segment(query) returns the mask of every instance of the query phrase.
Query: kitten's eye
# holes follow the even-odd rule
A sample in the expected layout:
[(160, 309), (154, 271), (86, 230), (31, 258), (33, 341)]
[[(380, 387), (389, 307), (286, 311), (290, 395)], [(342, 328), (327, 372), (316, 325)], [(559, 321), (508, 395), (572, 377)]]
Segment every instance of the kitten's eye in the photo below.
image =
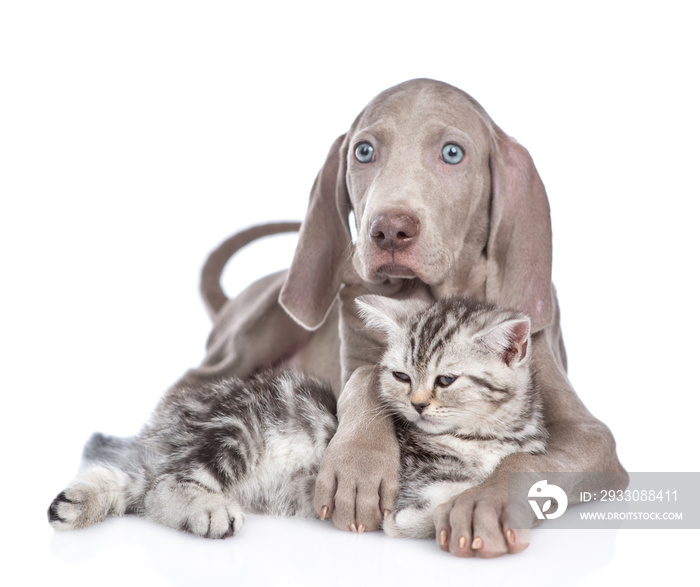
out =
[(374, 158), (374, 148), (370, 143), (366, 142), (361, 142), (355, 149), (355, 156), (358, 161), (362, 163), (367, 163), (371, 162)]
[(455, 381), (457, 377), (449, 376), (439, 376), (435, 381), (435, 385), (438, 387), (444, 388), (448, 387)]
[(411, 381), (410, 377), (406, 374), (401, 372), (393, 372), (392, 374), (396, 380), (406, 383), (410, 383)]
[(451, 165), (455, 165), (459, 163), (463, 160), (464, 156), (464, 151), (457, 144), (447, 143), (442, 149), (442, 160), (446, 163)]

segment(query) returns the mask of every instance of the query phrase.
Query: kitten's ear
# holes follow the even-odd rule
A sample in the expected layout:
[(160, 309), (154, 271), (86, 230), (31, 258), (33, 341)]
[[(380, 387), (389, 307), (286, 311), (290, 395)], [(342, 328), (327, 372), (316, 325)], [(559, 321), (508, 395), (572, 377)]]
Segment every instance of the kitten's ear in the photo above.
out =
[(486, 332), (479, 333), (476, 338), (477, 342), (491, 352), (498, 354), (503, 361), (509, 366), (515, 366), (525, 361), (529, 357), (531, 323), (528, 317), (524, 316), (520, 318), (509, 319), (492, 328)]
[(387, 335), (399, 333), (406, 318), (424, 309), (429, 303), (418, 300), (399, 300), (377, 295), (364, 295), (356, 298), (355, 301), (360, 317), (368, 328), (379, 330)]

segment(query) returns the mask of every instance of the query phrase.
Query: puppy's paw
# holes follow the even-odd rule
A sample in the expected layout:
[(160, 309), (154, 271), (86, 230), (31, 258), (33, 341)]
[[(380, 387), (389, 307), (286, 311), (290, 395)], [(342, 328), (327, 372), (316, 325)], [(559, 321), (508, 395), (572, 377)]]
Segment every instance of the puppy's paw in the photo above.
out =
[(530, 532), (526, 529), (511, 529), (507, 523), (507, 487), (493, 483), (466, 490), (435, 509), (433, 513), (435, 533), (439, 547), (444, 551), (459, 557), (495, 558), (509, 553), (516, 554), (526, 549), (530, 543)]
[(316, 481), (314, 503), (315, 510), (322, 519), (331, 518), (337, 528), (357, 533), (379, 530), (382, 526), (382, 522), (392, 510), (398, 492), (400, 463), (398, 445), (391, 422), (376, 422), (372, 434), (366, 434), (372, 442), (352, 436), (352, 429), (348, 434), (339, 428), (326, 450)]

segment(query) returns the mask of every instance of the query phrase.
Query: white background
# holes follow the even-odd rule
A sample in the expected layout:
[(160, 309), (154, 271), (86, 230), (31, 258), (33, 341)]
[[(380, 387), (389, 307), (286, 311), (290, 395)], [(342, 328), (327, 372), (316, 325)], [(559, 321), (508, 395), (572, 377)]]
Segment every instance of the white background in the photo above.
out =
[[(147, 585), (396, 585), (606, 585), (643, 579), (677, 585), (682, 571), (695, 572), (700, 531), (534, 531), (532, 547), (521, 555), (490, 561), (452, 559), (429, 541), (392, 540), (380, 534), (353, 536), (320, 521), (250, 518), (237, 538), (216, 542), (197, 539), (136, 519), (112, 520), (88, 530), (56, 535), (46, 522), (46, 507), (76, 471), (83, 442), (95, 430), (120, 435), (135, 434), (166, 387), (201, 359), (209, 323), (198, 296), (198, 271), (207, 253), (231, 232), (254, 223), (303, 217), (310, 187), (331, 143), (370, 99), (387, 87), (414, 77), (431, 77), (455, 84), (478, 99), (500, 126), (530, 149), (549, 193), (554, 231), (554, 280), (558, 287), (573, 384), (590, 410), (614, 430), (622, 463), (631, 471), (700, 471), (697, 430), (698, 396), (698, 158), (699, 115), (697, 20), (691, 2), (430, 2), (277, 2), (29, 1), (0, 4), (0, 198), (2, 417), (2, 509), (0, 574), (17, 577), (12, 584)], [(262, 274), (288, 265), (296, 240), (286, 236), (253, 246), (231, 264), (224, 280), (231, 294)]]

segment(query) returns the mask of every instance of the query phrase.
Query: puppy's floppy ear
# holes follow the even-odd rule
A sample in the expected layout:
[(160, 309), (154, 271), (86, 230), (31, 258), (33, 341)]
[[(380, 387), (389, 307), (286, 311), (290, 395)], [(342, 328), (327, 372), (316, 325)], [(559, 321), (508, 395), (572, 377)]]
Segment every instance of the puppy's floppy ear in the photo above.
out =
[(504, 134), (499, 130), (491, 155), (492, 193), (490, 231), (487, 249), (487, 263), (486, 296), (488, 300), (506, 308), (517, 309), (529, 315), (532, 321), (532, 333), (542, 329), (552, 320), (553, 311), (551, 275), (552, 263), (552, 237), (549, 205), (543, 183), (527, 150), (514, 140)]
[(351, 243), (348, 221), (350, 203), (345, 181), (347, 148), (342, 134), (333, 144), (313, 186), (305, 219), (302, 224), (298, 243), (289, 273), (280, 293), (279, 302), (291, 317), (305, 329), (313, 331), (324, 322), (341, 286), (344, 262)]

